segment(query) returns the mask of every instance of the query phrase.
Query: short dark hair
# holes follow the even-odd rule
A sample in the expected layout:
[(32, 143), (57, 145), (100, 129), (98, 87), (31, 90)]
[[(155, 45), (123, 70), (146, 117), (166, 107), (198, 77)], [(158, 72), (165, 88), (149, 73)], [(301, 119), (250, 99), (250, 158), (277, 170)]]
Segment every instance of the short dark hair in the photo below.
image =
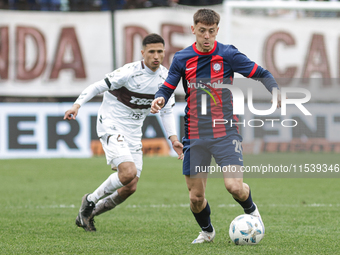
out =
[(144, 47), (148, 44), (161, 43), (164, 45), (165, 45), (164, 39), (159, 35), (154, 33), (147, 35), (143, 40), (142, 44)]
[(193, 17), (194, 23), (195, 25), (199, 23), (201, 23), (207, 25), (212, 25), (216, 24), (218, 25), (220, 20), (220, 16), (218, 13), (211, 9), (207, 9), (203, 8), (205, 9), (200, 9), (195, 13)]

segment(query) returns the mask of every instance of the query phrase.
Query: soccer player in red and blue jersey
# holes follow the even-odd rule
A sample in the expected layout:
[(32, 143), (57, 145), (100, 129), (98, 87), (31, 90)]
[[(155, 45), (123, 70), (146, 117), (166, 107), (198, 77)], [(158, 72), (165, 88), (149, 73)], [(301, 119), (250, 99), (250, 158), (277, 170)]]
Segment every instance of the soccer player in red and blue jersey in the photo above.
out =
[[(224, 169), (233, 169), (234, 172), (228, 171), (224, 172), (224, 181), (226, 189), (243, 208), (245, 213), (259, 217), (262, 222), (257, 206), (253, 202), (249, 186), (243, 182), (243, 177), (241, 169), (243, 165), (242, 146), (242, 139), (237, 128), (238, 117), (233, 114), (233, 96), (230, 90), (216, 85), (223, 84), (232, 84), (235, 72), (239, 73), (246, 77), (260, 80), (269, 92), (279, 87), (270, 72), (259, 66), (231, 45), (225, 45), (215, 41), (219, 29), (218, 25), (220, 20), (219, 14), (210, 9), (200, 9), (194, 15), (194, 24), (191, 28), (192, 32), (196, 37), (196, 42), (190, 46), (176, 53), (170, 68), (167, 78), (156, 94), (151, 107), (151, 112), (156, 113), (164, 106), (176, 88), (181, 78), (186, 95), (187, 105), (185, 109), (185, 136), (183, 140), (184, 149), (183, 172), (185, 176), (190, 198), (190, 208), (197, 222), (202, 230), (199, 235), (192, 243), (211, 242), (215, 236), (215, 231), (210, 220), (210, 209), (209, 204), (205, 197), (205, 191), (207, 180), (207, 173), (203, 171), (196, 171), (210, 165), (212, 156), (214, 157), (217, 164)], [(222, 120), (227, 120), (224, 125), (215, 125), (214, 120)], [(281, 103), (280, 94), (278, 92), (278, 108)]]

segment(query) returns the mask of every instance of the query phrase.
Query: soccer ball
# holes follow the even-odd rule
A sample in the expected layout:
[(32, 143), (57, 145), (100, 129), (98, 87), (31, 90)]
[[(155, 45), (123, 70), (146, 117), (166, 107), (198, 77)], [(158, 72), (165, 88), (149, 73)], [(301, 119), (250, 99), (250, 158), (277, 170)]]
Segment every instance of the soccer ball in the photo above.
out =
[(238, 216), (231, 222), (229, 229), (229, 235), (232, 241), (237, 245), (253, 245), (257, 244), (261, 241), (264, 236), (264, 228), (263, 224), (259, 218), (258, 217), (247, 214), (243, 214)]

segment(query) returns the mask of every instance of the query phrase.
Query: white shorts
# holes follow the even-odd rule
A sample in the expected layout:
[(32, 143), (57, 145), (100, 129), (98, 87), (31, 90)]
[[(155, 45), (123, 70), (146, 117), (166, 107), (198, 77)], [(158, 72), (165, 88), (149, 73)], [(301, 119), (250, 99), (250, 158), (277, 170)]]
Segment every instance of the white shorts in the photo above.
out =
[(101, 143), (106, 156), (107, 164), (111, 165), (112, 169), (117, 169), (120, 163), (127, 162), (134, 162), (137, 170), (137, 177), (140, 177), (142, 169), (143, 163), (142, 143), (137, 143), (133, 144), (129, 143), (125, 140), (124, 135), (118, 134), (106, 134), (100, 138)]

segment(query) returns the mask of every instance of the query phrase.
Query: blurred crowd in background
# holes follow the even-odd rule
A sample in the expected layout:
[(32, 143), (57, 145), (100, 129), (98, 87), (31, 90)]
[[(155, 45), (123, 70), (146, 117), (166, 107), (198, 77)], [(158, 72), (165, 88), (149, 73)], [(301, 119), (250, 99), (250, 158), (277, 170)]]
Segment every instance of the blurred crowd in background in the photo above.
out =
[[(18, 10), (55, 11), (73, 11), (77, 12), (86, 11), (105, 11), (109, 10), (132, 9), (144, 8), (157, 7), (171, 7), (179, 5), (196, 6), (201, 6), (222, 4), (223, 0), (0, 0), (0, 9)], [(340, 0), (289, 0), (292, 1), (340, 1)]]
[(223, 0), (0, 0), (0, 9), (21, 10), (31, 10), (54, 11), (103, 11), (108, 10), (131, 9), (141, 8), (158, 7), (170, 7), (178, 5), (183, 5), (200, 6), (222, 4)]

